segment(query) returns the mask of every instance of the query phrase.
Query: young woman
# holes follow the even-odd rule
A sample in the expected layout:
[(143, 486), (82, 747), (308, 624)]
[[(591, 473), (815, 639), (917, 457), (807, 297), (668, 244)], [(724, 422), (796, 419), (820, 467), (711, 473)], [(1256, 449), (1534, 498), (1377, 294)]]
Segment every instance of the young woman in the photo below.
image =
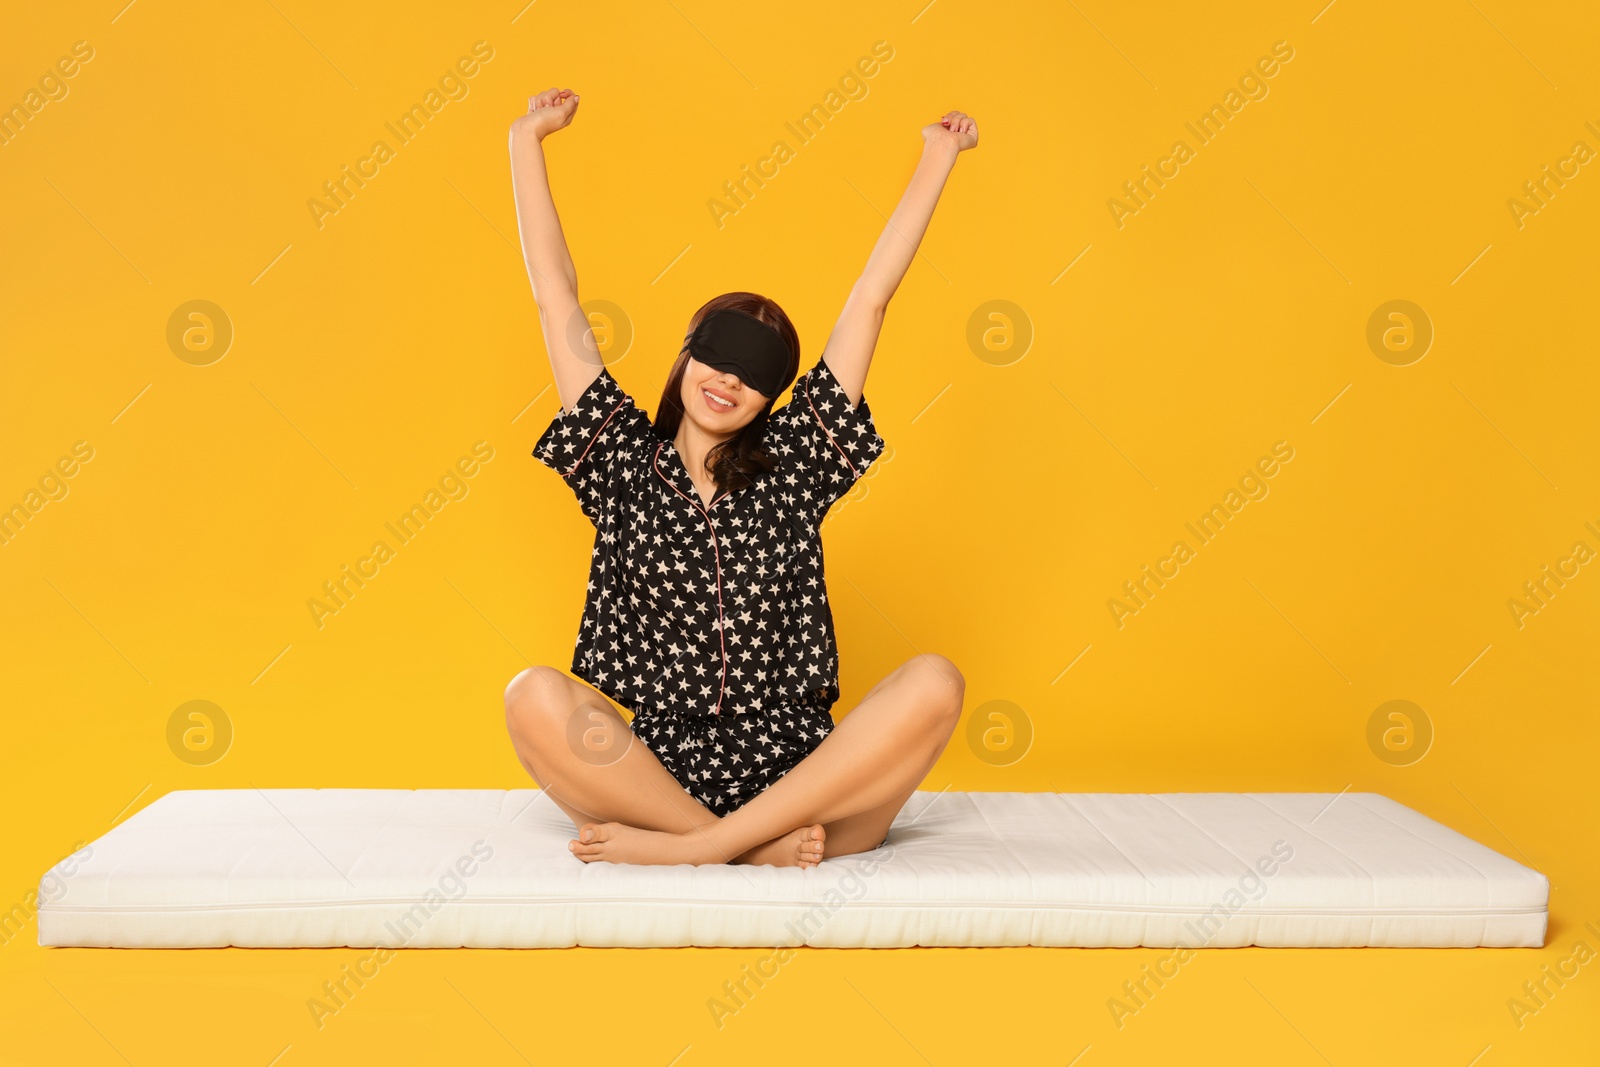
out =
[[(896, 815), (943, 751), (963, 708), (964, 676), (937, 653), (916, 654), (876, 684), (837, 725), (829, 711), (839, 696), (836, 652), (819, 532), (825, 514), (884, 449), (862, 390), (887, 306), (909, 266), (958, 153), (977, 144), (976, 124), (959, 110), (924, 128), (921, 161), (852, 291), (819, 360), (802, 375), (797, 333), (781, 307), (756, 293), (735, 292), (716, 297), (694, 313), (652, 423), (595, 355), (547, 177), (542, 140), (572, 122), (581, 98), (566, 88), (531, 97), (528, 112), (511, 124), (510, 151), (521, 242), (562, 407), (532, 452), (561, 475), (596, 528), (587, 599), (569, 675), (554, 666), (532, 666), (512, 679), (504, 694), (508, 729), (523, 767), (579, 829), (569, 847), (580, 860), (656, 864), (749, 863), (804, 866), (881, 846)], [(791, 399), (775, 411), (773, 402), (793, 383)]]

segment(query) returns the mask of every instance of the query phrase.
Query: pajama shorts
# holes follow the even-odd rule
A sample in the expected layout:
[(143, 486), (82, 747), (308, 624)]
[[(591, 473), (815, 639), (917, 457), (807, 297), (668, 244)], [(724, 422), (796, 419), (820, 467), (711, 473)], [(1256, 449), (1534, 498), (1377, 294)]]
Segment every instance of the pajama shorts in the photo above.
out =
[(629, 725), (632, 732), (646, 745), (689, 794), (717, 816), (727, 815), (752, 799), (809, 755), (836, 726), (828, 710), (807, 704), (787, 704), (763, 711), (723, 717), (680, 716), (649, 707), (635, 714)]

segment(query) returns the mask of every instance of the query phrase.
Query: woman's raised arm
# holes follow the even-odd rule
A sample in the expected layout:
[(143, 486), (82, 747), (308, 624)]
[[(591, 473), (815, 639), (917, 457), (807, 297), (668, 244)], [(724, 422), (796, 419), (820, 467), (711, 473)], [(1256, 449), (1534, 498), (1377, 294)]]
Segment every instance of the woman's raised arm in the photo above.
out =
[(854, 405), (858, 406), (887, 305), (901, 282), (924, 235), (945, 182), (960, 151), (976, 146), (979, 137), (974, 120), (961, 111), (950, 111), (939, 121), (923, 128), (924, 148), (917, 169), (879, 238), (858, 281), (854, 285), (821, 356)]
[(542, 145), (543, 138), (569, 125), (581, 99), (570, 89), (550, 89), (529, 99), (529, 111), (512, 123), (509, 139), (514, 195), (521, 244), (562, 409), (569, 411), (603, 367), (594, 348), (589, 324), (579, 309), (576, 274), (552, 197)]

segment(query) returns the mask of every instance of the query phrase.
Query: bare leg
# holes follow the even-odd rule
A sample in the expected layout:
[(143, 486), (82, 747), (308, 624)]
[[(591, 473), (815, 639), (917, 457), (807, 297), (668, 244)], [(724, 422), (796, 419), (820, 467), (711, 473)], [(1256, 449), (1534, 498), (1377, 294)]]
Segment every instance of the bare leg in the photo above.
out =
[[(598, 821), (614, 821), (638, 828), (674, 834), (692, 832), (720, 819), (689, 794), (631, 729), (610, 701), (592, 687), (550, 666), (533, 666), (519, 673), (506, 688), (505, 701), (507, 727), (520, 762), (543, 791), (579, 826)], [(821, 833), (797, 824), (722, 861), (813, 866), (821, 857)]]
[(872, 850), (883, 843), (893, 821), (921, 783), (915, 782), (907, 786), (902, 793), (885, 804), (824, 824), (824, 843), (827, 857), (838, 857)]
[[(594, 840), (579, 844), (574, 852), (582, 859), (637, 863), (719, 863), (798, 826), (838, 824), (869, 811), (875, 815), (847, 824), (855, 837), (867, 838), (878, 825), (886, 829), (898, 808), (886, 810), (898, 800), (902, 805), (943, 752), (962, 710), (965, 680), (948, 658), (924, 653), (909, 660), (872, 689), (812, 753), (756, 797), (731, 814), (687, 833), (654, 832), (613, 821), (584, 824), (583, 831), (594, 830)], [(881, 831), (874, 840), (854, 842), (856, 850), (874, 847), (882, 838)], [(830, 846), (828, 855), (842, 854)]]

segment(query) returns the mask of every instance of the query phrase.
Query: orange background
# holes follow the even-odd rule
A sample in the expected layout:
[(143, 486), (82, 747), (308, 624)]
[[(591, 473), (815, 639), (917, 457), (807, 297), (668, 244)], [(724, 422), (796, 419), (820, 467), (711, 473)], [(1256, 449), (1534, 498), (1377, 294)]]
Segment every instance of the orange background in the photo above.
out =
[[(798, 323), (809, 367), (916, 162), (920, 127), (956, 107), (978, 118), (982, 143), (961, 157), (885, 325), (865, 394), (891, 450), (824, 526), (846, 710), (877, 680), (917, 651), (948, 654), (967, 675), (969, 718), (925, 785), (969, 790), (1382, 792), (1546, 874), (1554, 882), (1545, 950), (1213, 950), (1118, 1030), (1105, 1003), (1162, 950), (805, 951), (738, 1017), (717, 1030), (704, 1003), (760, 951), (405, 952), (320, 1030), (304, 1004), (360, 950), (143, 952), (39, 949), (31, 922), (0, 946), (0, 1063), (328, 1063), (367, 1060), (802, 1062), (839, 1046), (878, 1062), (1150, 1063), (1167, 1056), (1346, 1063), (1545, 1064), (1593, 1059), (1600, 980), (1587, 966), (1519, 1029), (1506, 1003), (1583, 942), (1600, 950), (1593, 775), (1600, 577), (1591, 561), (1520, 625), (1507, 603), (1600, 527), (1592, 321), (1600, 180), (1585, 163), (1532, 215), (1508, 204), (1574, 149), (1600, 150), (1595, 13), (1583, 5), (1472, 4), (1179, 7), (863, 4), (782, 12), (734, 4), (479, 4), (360, 10), (286, 0), (241, 7), (112, 2), (28, 7), (0, 38), (0, 104), (20, 103), (80, 40), (94, 52), (0, 149), (7, 227), (0, 301), (0, 507), (22, 502), (77, 441), (94, 452), (0, 549), (6, 723), (0, 906), (20, 905), (54, 861), (174, 788), (526, 786), (502, 727), (501, 689), (526, 664), (569, 665), (593, 534), (568, 490), (528, 452), (558, 408), (517, 240), (505, 135), (531, 93), (561, 85), (584, 95), (577, 122), (546, 145), (562, 221), (618, 381), (650, 411), (691, 311), (717, 292), (748, 288), (776, 298)], [(306, 604), (482, 440), (493, 457), (320, 628)], [(193, 766), (169, 748), (169, 719), (191, 699), (217, 704), (233, 735), (220, 760)], [(1186, 530), (1281, 441), (1294, 451), (1214, 540), (1201, 546)], [(1434, 335), (1421, 359), (1368, 346), (1368, 319), (1392, 299), (1420, 307)], [(232, 326), (231, 345), (177, 355), (168, 322), (190, 300), (212, 301)], [(408, 143), (386, 130), (482, 40), (492, 50)], [(1369, 745), (1369, 720), (1390, 700), (1410, 701), (1433, 736), (1424, 754)], [(1122, 626), (1107, 603), (1182, 538), (1195, 554)], [(393, 154), (320, 226), (308, 203), (384, 139)], [(1182, 139), (1191, 157), (1132, 215), (1107, 206)], [(743, 205), (723, 192), (782, 139), (791, 156)], [(1238, 88), (1238, 111), (1208, 144), (1185, 127)], [(824, 103), (837, 111), (802, 145), (785, 124)], [(893, 50), (870, 77), (846, 78), (880, 40)], [(1293, 52), (1269, 77), (1246, 78), (1279, 41)]]

